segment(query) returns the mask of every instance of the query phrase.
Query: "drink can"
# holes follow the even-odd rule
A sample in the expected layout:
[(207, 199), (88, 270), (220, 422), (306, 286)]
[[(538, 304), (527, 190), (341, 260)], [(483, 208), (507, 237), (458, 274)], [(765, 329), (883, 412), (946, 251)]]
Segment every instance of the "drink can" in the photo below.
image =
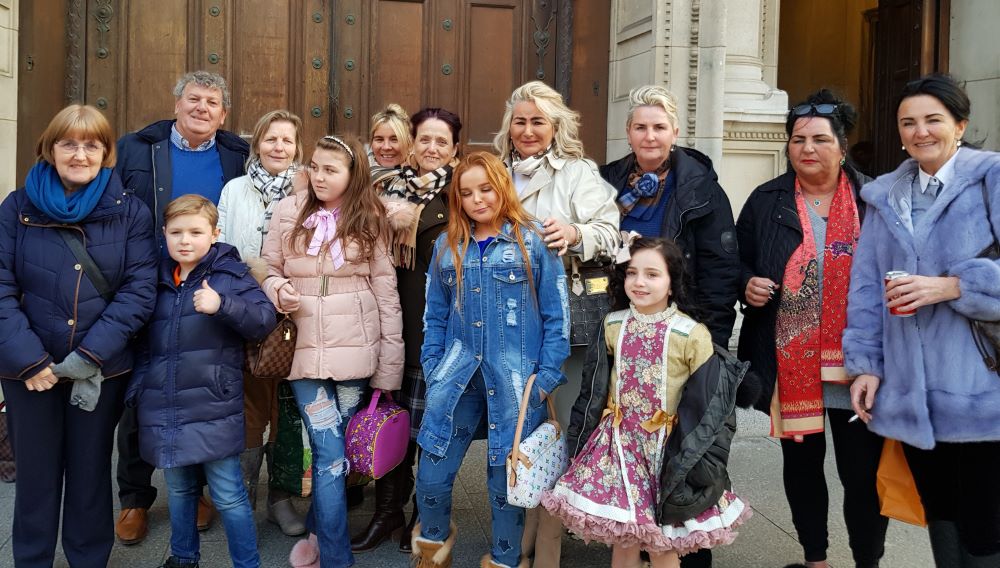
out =
[[(908, 272), (899, 270), (887, 271), (884, 278), (884, 283), (887, 285), (892, 280), (908, 276), (911, 276)], [(890, 314), (901, 317), (910, 317), (915, 314), (915, 310), (904, 310), (898, 307), (893, 307), (889, 309)]]

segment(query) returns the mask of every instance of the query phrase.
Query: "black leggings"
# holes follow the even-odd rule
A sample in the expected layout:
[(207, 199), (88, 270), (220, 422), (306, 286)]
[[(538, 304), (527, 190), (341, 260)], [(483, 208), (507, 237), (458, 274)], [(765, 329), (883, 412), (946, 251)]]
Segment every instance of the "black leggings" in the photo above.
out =
[(1000, 496), (990, 482), (1000, 469), (1000, 442), (948, 443), (938, 442), (933, 450), (922, 450), (903, 444), (904, 451), (929, 522), (940, 521), (954, 522), (957, 526), (959, 539), (966, 550), (973, 556), (988, 556), (1000, 552)]
[[(838, 473), (844, 489), (844, 513), (852, 554), (857, 566), (875, 566), (884, 553), (884, 543), (888, 519), (880, 514), (876, 483), (876, 476), (884, 439), (869, 431), (863, 422), (847, 423), (852, 414), (849, 410), (827, 409)], [(825, 561), (828, 545), (828, 523), (829, 498), (824, 469), (826, 438), (824, 433), (805, 435), (803, 443), (787, 439), (780, 440), (784, 461), (783, 475), (784, 485), (794, 524), (807, 562)]]

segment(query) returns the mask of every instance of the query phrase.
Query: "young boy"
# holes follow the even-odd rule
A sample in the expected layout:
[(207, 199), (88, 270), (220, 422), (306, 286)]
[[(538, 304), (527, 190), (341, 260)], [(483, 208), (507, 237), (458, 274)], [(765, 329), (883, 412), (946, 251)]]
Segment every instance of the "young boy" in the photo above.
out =
[(141, 457), (165, 472), (171, 523), (171, 555), (164, 568), (197, 568), (200, 554), (196, 519), (201, 470), (224, 524), (233, 565), (237, 568), (260, 567), (253, 515), (241, 474), (239, 454), (245, 448), (242, 373), (245, 341), (262, 340), (275, 326), (277, 314), (233, 246), (216, 242), (219, 233), (217, 208), (208, 200), (198, 195), (183, 195), (169, 204), (164, 213), (166, 243), (170, 258), (161, 262), (155, 312), (147, 328), (141, 356), (126, 401), (137, 406)]

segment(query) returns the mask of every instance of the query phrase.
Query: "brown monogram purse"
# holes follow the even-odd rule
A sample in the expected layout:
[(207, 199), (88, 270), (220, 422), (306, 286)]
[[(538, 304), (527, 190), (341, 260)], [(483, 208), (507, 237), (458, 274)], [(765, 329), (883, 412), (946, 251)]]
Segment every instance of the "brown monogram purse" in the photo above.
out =
[(297, 333), (297, 327), (288, 314), (281, 314), (276, 326), (263, 341), (252, 343), (247, 343), (245, 350), (245, 367), (248, 373), (255, 377), (263, 379), (284, 379), (289, 376), (295, 352)]

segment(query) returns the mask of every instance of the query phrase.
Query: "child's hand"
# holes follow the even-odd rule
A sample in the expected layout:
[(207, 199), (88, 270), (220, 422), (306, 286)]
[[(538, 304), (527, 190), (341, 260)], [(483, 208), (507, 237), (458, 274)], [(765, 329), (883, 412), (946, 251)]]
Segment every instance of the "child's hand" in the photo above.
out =
[(217, 292), (211, 287), (207, 279), (203, 279), (201, 289), (195, 291), (193, 299), (195, 311), (210, 315), (217, 313), (221, 305), (221, 298)]
[(300, 295), (290, 283), (281, 287), (278, 292), (279, 310), (288, 313), (296, 312), (300, 306)]

